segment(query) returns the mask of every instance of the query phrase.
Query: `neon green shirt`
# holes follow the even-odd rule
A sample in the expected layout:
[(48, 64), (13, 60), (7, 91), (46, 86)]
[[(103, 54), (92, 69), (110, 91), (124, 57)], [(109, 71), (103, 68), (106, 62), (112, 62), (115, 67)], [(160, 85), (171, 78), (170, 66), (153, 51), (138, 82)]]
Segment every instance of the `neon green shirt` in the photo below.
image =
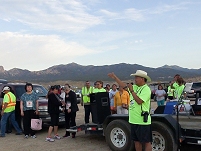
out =
[(105, 92), (107, 91), (103, 88), (100, 89), (96, 88), (94, 90), (93, 88), (93, 93), (104, 92)]
[(174, 90), (173, 88), (170, 87), (172, 86), (168, 86), (168, 96), (173, 96)]
[(85, 87), (83, 87), (82, 90), (82, 92), (81, 92), (83, 96), (83, 103), (90, 103), (90, 98), (91, 97), (87, 96), (93, 92), (93, 87), (91, 87), (88, 89)]
[(182, 85), (180, 86), (175, 90), (175, 94), (176, 94), (175, 96), (178, 100), (180, 98), (182, 94), (185, 87), (186, 86)]
[[(4, 95), (3, 101), (3, 105), (5, 103), (9, 103), (10, 101), (10, 99), (8, 95), (9, 94), (11, 98), (11, 102), (14, 103), (16, 102), (16, 98), (14, 94), (10, 92), (8, 92), (8, 93)], [(11, 112), (15, 110), (15, 106), (9, 106), (11, 107), (6, 106), (8, 107), (3, 111), (6, 113), (7, 113)]]
[(144, 125), (150, 125), (151, 123), (151, 117), (149, 113), (148, 117), (148, 121), (146, 122), (147, 123), (143, 122), (143, 116), (141, 116), (142, 110), (145, 111), (150, 112), (150, 103), (151, 95), (151, 91), (148, 85), (146, 83), (145, 85), (138, 87), (137, 90), (134, 91), (141, 100), (143, 100), (143, 103), (142, 104), (138, 104), (134, 99), (130, 104), (129, 111), (129, 123), (133, 124)]
[(179, 86), (177, 82), (174, 82), (173, 85), (174, 89), (175, 87), (174, 96), (178, 95), (176, 93), (177, 89)]
[(173, 85), (173, 86), (176, 90), (179, 86), (177, 82), (174, 82)]

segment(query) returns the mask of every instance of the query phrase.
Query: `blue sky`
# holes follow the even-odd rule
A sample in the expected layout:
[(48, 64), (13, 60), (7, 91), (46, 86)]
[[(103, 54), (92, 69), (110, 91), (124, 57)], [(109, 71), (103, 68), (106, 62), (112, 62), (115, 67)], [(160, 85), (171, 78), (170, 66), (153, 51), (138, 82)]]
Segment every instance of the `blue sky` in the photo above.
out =
[(201, 68), (201, 0), (169, 0), (165, 1), (135, 0), (28, 0), (0, 0), (0, 54), (1, 52), (0, 64), (7, 70), (17, 67), (18, 68), (34, 71), (45, 69), (54, 65), (65, 64), (73, 62), (83, 65), (107, 65), (121, 63), (138, 64), (150, 67), (159, 67), (166, 64), (190, 68)]

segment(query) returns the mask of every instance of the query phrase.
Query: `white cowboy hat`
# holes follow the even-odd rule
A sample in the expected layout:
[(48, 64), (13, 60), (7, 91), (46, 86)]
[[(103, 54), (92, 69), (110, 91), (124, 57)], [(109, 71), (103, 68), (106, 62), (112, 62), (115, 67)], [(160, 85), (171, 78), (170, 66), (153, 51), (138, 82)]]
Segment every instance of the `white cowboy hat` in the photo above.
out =
[(132, 76), (137, 76), (142, 77), (148, 80), (146, 81), (149, 82), (151, 81), (151, 78), (146, 74), (148, 73), (142, 70), (137, 70), (136, 73), (129, 75)]

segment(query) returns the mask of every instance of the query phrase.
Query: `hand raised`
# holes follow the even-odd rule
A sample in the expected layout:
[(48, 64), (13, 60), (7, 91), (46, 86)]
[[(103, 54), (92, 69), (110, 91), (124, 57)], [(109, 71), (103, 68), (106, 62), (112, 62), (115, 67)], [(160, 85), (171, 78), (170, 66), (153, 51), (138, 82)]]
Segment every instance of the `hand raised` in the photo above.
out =
[(113, 79), (117, 78), (116, 77), (116, 75), (112, 72), (113, 73), (108, 73), (108, 76)]

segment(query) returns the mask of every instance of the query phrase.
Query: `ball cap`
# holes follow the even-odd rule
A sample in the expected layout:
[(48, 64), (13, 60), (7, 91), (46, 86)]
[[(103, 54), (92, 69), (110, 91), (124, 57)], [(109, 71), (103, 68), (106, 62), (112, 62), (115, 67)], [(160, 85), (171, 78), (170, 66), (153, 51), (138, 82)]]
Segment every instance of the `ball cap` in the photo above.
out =
[(148, 73), (142, 70), (137, 70), (136, 73), (131, 74), (130, 76), (137, 76), (142, 77), (148, 80), (146, 81), (149, 82), (151, 81), (151, 78), (146, 74)]
[(3, 92), (7, 90), (8, 91), (10, 91), (10, 88), (7, 86), (5, 86), (2, 91)]

